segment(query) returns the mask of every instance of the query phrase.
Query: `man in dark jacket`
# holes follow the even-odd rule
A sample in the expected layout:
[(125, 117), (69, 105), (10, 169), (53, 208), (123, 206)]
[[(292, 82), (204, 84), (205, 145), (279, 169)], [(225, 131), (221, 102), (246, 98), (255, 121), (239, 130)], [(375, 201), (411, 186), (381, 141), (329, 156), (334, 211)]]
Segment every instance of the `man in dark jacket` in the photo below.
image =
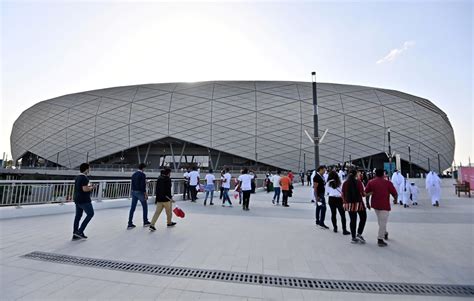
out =
[[(82, 163), (80, 166), (80, 174), (76, 177), (75, 181), (74, 192), (74, 199), (76, 212), (74, 221), (73, 226), (73, 235), (72, 240), (88, 239), (84, 232), (84, 231), (90, 221), (94, 215), (94, 210), (91, 201), (91, 197), (90, 195), (96, 186), (91, 184), (87, 176), (89, 172), (89, 163)], [(86, 213), (86, 217), (83, 221), (79, 227), (79, 224), (84, 211)]]
[(127, 229), (132, 229), (136, 227), (133, 223), (133, 216), (137, 205), (138, 199), (142, 205), (143, 211), (143, 226), (146, 227), (150, 225), (150, 223), (148, 220), (148, 208), (147, 199), (148, 199), (146, 183), (146, 176), (144, 172), (144, 169), (147, 165), (141, 162), (138, 166), (138, 170), (132, 175), (131, 182), (131, 189), (132, 201), (130, 210), (129, 214), (128, 225)]
[(168, 168), (161, 171), (161, 174), (157, 181), (156, 186), (156, 198), (155, 202), (156, 206), (156, 210), (152, 219), (151, 224), (148, 228), (152, 231), (156, 231), (155, 225), (164, 207), (166, 213), (167, 219), (167, 226), (171, 227), (176, 225), (176, 223), (172, 221), (172, 198), (171, 189), (172, 185), (170, 175), (171, 170)]

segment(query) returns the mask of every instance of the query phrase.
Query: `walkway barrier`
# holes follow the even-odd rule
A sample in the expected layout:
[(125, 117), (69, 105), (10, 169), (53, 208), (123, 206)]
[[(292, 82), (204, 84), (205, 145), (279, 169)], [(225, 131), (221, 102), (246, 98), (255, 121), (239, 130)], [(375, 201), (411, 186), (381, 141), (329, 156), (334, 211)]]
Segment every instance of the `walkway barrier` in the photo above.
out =
[[(13, 206), (20, 207), (24, 205), (28, 205), (49, 204), (53, 203), (62, 204), (73, 201), (74, 191), (74, 180), (0, 180), (0, 206)], [(98, 202), (116, 199), (123, 199), (130, 198), (131, 194), (131, 180), (91, 180), (90, 183), (97, 186), (91, 193), (91, 200)], [(175, 199), (179, 200), (184, 191), (184, 179), (172, 179), (172, 193), (177, 196)], [(150, 197), (155, 197), (156, 179), (151, 179), (147, 181), (147, 192)], [(263, 179), (256, 179), (256, 187), (263, 187)], [(215, 185), (216, 191), (220, 190), (221, 185), (221, 181), (217, 180)], [(234, 179), (231, 184), (231, 189), (234, 189)], [(200, 183), (204, 185), (204, 179)]]

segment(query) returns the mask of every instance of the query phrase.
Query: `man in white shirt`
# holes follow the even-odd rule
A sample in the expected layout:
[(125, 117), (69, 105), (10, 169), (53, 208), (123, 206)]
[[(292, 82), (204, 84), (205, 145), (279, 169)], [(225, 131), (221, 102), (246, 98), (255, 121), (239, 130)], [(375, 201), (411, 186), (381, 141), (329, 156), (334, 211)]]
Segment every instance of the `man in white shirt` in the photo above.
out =
[(272, 201), (272, 202), (275, 206), (275, 201), (276, 199), (276, 204), (279, 205), (280, 196), (281, 190), (280, 186), (281, 172), (279, 169), (276, 174), (272, 177), (272, 181), (274, 190), (274, 195)]
[(190, 200), (189, 180), (189, 169), (188, 169), (184, 172), (183, 177), (184, 181), (183, 184), (184, 184), (183, 200)]
[(251, 193), (252, 187), (251, 183), (254, 176), (247, 173), (249, 172), (248, 168), (243, 168), (242, 173), (238, 178), (239, 184), (238, 184), (240, 189), (241, 189), (243, 196), (243, 210), (248, 212), (249, 208), (250, 195)]
[(230, 206), (232, 206), (232, 203), (230, 199), (229, 194), (231, 179), (231, 175), (229, 172), (229, 168), (225, 168), (225, 174), (223, 175), (222, 186), (224, 190), (223, 193), (223, 201), (222, 206), (225, 207), (225, 202), (228, 201)]
[(189, 187), (191, 194), (191, 202), (196, 202), (197, 196), (197, 190), (196, 188), (199, 183), (199, 174), (196, 167), (194, 166), (189, 174)]
[(204, 202), (204, 206), (206, 206), (207, 199), (210, 193), (210, 205), (213, 205), (213, 196), (215, 188), (214, 181), (215, 181), (215, 177), (213, 174), (213, 170), (211, 169), (209, 169), (208, 175), (207, 173), (205, 177), (206, 183), (205, 190), (206, 192)]

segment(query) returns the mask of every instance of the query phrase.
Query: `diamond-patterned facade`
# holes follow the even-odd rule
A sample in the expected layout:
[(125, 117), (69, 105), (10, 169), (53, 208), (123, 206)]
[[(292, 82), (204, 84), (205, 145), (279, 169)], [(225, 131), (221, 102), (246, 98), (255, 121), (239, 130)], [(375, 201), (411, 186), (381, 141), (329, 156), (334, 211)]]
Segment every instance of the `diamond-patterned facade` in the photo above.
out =
[[(28, 151), (64, 166), (75, 167), (84, 161), (101, 158), (114, 153), (167, 137), (175, 138), (285, 169), (299, 170), (303, 168), (303, 156), (308, 168), (314, 160), (313, 147), (303, 131), (313, 132), (312, 84), (304, 82), (252, 81), (218, 81), (214, 82), (151, 84), (110, 88), (66, 95), (41, 102), (23, 112), (14, 124), (11, 136), (12, 155), (16, 160)], [(320, 134), (327, 128), (329, 132), (320, 147), (321, 164), (336, 164), (346, 161), (378, 154), (387, 151), (386, 128), (391, 127), (391, 148), (408, 162), (408, 143), (411, 147), (412, 162), (422, 168), (428, 169), (428, 157), (434, 167), (439, 151), (442, 169), (448, 168), (453, 160), (455, 143), (453, 130), (446, 114), (428, 100), (397, 91), (359, 86), (324, 83), (318, 83), (319, 120)]]

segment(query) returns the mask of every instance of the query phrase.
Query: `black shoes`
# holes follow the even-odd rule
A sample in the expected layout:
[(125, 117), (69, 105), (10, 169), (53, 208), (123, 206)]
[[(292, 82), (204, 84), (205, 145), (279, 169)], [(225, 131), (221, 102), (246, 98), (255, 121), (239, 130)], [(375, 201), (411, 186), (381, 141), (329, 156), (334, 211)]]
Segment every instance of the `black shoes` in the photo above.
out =
[(343, 235), (350, 235), (351, 233), (349, 231), (345, 230), (343, 230)]
[(320, 228), (325, 229), (329, 229), (329, 227), (324, 224), (321, 224), (320, 222), (319, 226)]
[(360, 243), (365, 244), (366, 242), (362, 235), (361, 234), (357, 234), (357, 237)]
[(386, 232), (384, 236), (384, 239), (387, 240), (388, 240), (388, 232)]
[(136, 227), (134, 224), (130, 224), (127, 226), (127, 230), (128, 230), (132, 229)]
[(143, 226), (144, 227), (148, 227), (152, 224), (148, 221), (144, 223)]
[(285, 207), (291, 207), (287, 204), (281, 206)]
[(155, 226), (151, 225), (149, 227), (150, 231), (153, 231), (151, 232), (155, 231), (156, 231), (156, 230)]
[(337, 228), (333, 228), (333, 232), (336, 233), (338, 232)]
[(167, 227), (172, 227), (176, 225), (176, 222), (172, 222), (169, 224), (167, 224)]
[(272, 204), (275, 205), (275, 201), (276, 200), (272, 199)]
[(72, 238), (72, 242), (73, 241), (81, 240), (82, 238), (79, 234), (75, 233), (74, 233)]
[(378, 239), (378, 242), (377, 243), (379, 247), (384, 247), (388, 245), (383, 239)]
[(212, 201), (210, 204), (211, 206), (215, 204), (213, 203)]
[(73, 241), (78, 240), (85, 239), (89, 238), (83, 233), (74, 233), (72, 239)]

